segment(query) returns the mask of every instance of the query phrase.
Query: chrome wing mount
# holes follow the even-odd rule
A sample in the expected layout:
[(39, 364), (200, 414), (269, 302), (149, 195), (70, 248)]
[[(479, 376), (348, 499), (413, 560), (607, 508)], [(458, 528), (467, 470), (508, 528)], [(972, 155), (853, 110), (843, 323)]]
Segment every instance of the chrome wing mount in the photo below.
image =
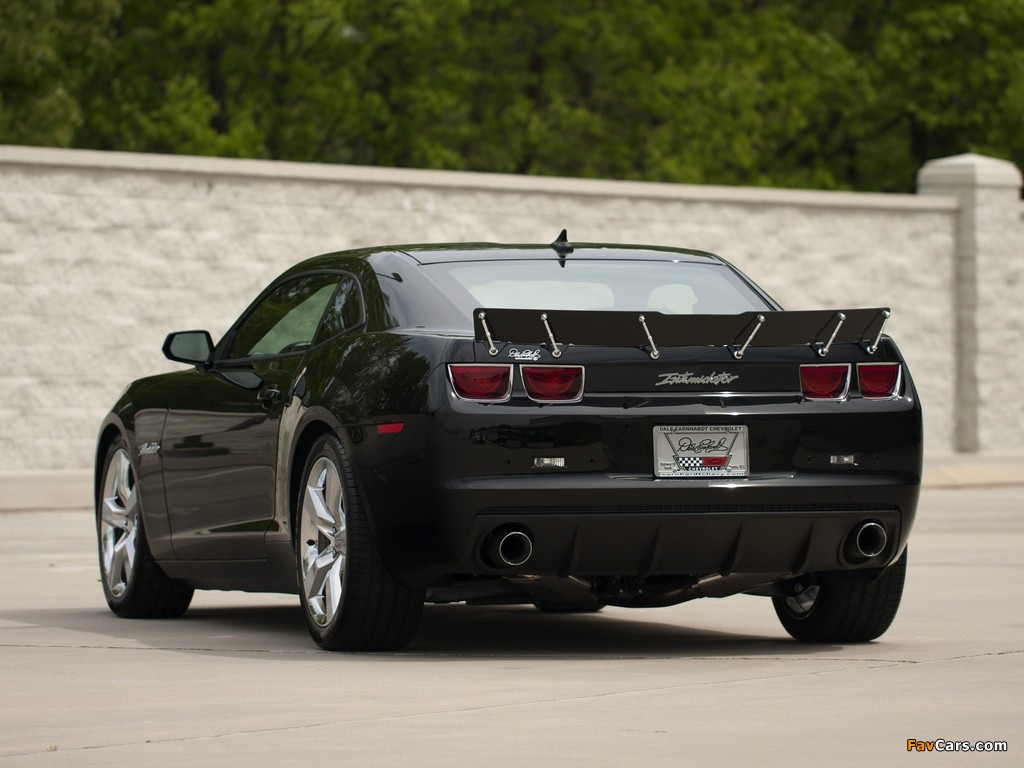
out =
[(875, 354), (879, 348), (885, 326), (891, 314), (889, 308), (868, 308), (829, 310), (748, 312), (734, 315), (667, 315), (659, 312), (601, 311), (478, 308), (473, 311), (475, 340), (487, 345), (489, 356), (499, 355), (499, 346), (507, 343), (535, 345), (549, 350), (553, 357), (560, 358), (569, 345), (636, 347), (642, 349), (655, 361), (661, 356), (661, 348), (679, 346), (714, 346), (727, 348), (736, 360), (741, 360), (750, 348), (765, 347), (808, 346), (821, 358), (826, 358), (836, 345), (859, 344), (867, 354)]

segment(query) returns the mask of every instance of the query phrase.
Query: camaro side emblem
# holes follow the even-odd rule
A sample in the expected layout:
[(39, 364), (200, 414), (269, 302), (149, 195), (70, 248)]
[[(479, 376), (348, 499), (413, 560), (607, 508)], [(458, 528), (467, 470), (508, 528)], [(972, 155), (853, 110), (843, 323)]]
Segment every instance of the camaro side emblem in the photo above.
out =
[(540, 350), (519, 350), (515, 348), (510, 348), (508, 355), (509, 358), (519, 361), (536, 361), (540, 359)]
[(654, 386), (685, 384), (720, 385), (729, 384), (739, 379), (739, 376), (724, 372), (721, 373), (713, 372), (707, 375), (695, 375), (691, 372), (687, 371), (682, 373), (676, 372), (661, 374), (659, 376), (660, 380)]
[(140, 458), (149, 455), (156, 455), (160, 449), (160, 444), (157, 442), (148, 442), (140, 444), (138, 451)]

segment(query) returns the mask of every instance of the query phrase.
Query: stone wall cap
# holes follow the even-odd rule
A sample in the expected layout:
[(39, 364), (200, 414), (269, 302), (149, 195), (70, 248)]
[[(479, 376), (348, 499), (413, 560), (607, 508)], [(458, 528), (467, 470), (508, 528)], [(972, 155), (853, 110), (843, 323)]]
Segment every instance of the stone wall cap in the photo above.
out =
[(810, 206), (840, 209), (855, 209), (939, 211), (954, 210), (958, 205), (956, 199), (904, 194), (685, 184), (660, 182), (574, 178), (463, 171), (435, 170), (229, 158), (0, 145), (0, 164), (56, 168), (88, 168), (98, 171), (209, 175), (229, 177), (445, 189), (478, 190), (529, 194), (613, 197), (758, 206)]
[(973, 153), (966, 153), (927, 161), (918, 174), (918, 187), (960, 187), (969, 186), (1022, 188), (1022, 173), (1012, 162)]

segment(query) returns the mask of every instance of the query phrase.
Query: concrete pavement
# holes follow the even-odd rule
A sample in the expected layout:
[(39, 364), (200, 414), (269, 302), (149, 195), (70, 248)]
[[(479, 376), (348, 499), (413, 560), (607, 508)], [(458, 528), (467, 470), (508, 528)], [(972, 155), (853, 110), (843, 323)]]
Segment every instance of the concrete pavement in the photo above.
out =
[[(926, 489), (912, 542), (907, 590), (896, 623), (879, 641), (865, 645), (806, 647), (787, 639), (766, 599), (742, 596), (654, 610), (613, 609), (589, 616), (555, 616), (520, 607), (427, 606), (422, 627), (406, 651), (396, 654), (345, 655), (320, 652), (309, 640), (293, 597), (200, 592), (184, 618), (167, 621), (121, 621), (106, 610), (98, 581), (91, 516), (87, 508), (0, 514), (0, 766), (220, 765), (273, 766), (298, 762), (346, 765), (489, 766), (755, 765), (778, 766), (933, 764), (1019, 765), (1024, 747), (1024, 525), (1024, 487), (997, 488)], [(907, 751), (907, 740), (1007, 741), (1008, 752), (943, 758)]]
[(944, 456), (926, 457), (923, 475), (923, 487), (928, 488), (962, 488), (1016, 485), (1024, 486), (1024, 455), (975, 453), (977, 454), (955, 454)]

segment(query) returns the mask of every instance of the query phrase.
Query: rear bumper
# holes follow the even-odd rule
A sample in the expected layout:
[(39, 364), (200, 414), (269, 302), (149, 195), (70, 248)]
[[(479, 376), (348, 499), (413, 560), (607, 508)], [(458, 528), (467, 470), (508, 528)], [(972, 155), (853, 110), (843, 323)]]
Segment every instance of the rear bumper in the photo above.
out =
[[(895, 402), (820, 403), (768, 397), (748, 402), (632, 403), (535, 407), (515, 402), (490, 406), (456, 401), (435, 403), (434, 412), (407, 418), (399, 435), (378, 436), (370, 432), (354, 448), (357, 478), (368, 505), (376, 541), (389, 570), (409, 586), (427, 586), (447, 574), (593, 576), (698, 575), (728, 573), (791, 573), (882, 567), (901, 555), (913, 524), (920, 490), (922, 433), (920, 405), (909, 395)], [(745, 425), (749, 431), (749, 476), (738, 478), (654, 478), (654, 429), (660, 425), (683, 425)], [(495, 530), (515, 528), (528, 532), (533, 542), (533, 556), (519, 568), (500, 567), (484, 554), (485, 543)], [(866, 560), (852, 560), (842, 551), (852, 530), (865, 521), (879, 522), (887, 532), (884, 551)], [(562, 468), (537, 467), (537, 458), (564, 458)], [(853, 457), (853, 463), (838, 466), (830, 460), (836, 454)]]
[[(736, 481), (672, 480), (595, 473), (536, 477), (504, 476), (448, 480), (433, 503), (426, 503), (416, 521), (378, 518), (378, 544), (393, 574), (410, 585), (426, 586), (444, 574), (590, 576), (635, 576), (764, 573), (795, 574), (818, 571), (883, 567), (902, 553), (914, 521), (919, 492), (918, 478), (895, 475), (858, 475), (856, 484), (836, 484), (836, 478), (821, 474), (756, 477)], [(523, 530), (533, 541), (533, 555), (520, 567), (497, 564), (486, 553), (488, 540), (496, 531)], [(869, 520), (885, 528), (887, 543), (877, 557), (852, 557), (847, 548), (853, 530)]]

